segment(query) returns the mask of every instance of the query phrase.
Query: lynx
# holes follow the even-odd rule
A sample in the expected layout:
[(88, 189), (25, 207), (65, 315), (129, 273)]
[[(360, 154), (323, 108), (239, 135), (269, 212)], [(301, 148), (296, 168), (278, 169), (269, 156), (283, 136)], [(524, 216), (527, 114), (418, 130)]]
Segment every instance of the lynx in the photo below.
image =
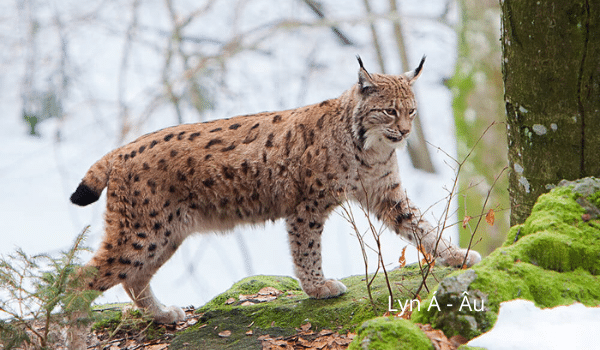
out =
[(425, 56), (416, 69), (400, 75), (369, 74), (359, 57), (358, 82), (339, 97), (296, 109), (241, 116), (208, 122), (174, 126), (151, 133), (108, 153), (91, 167), (71, 197), (73, 203), (82, 206), (95, 202), (107, 186), (104, 241), (88, 264), (98, 269), (88, 288), (103, 291), (121, 283), (137, 307), (147, 310), (158, 323), (170, 323), (186, 319), (183, 311), (176, 306), (165, 307), (155, 298), (149, 285), (152, 276), (174, 253), (187, 236), (194, 232), (227, 231), (240, 224), (257, 224), (270, 220), (285, 219), (296, 274), (304, 291), (312, 298), (329, 298), (343, 294), (346, 288), (340, 281), (325, 278), (321, 266), (321, 234), (328, 215), (343, 201), (350, 199), (365, 207), (394, 232), (436, 257), (442, 264), (471, 266), (481, 260), (478, 252), (461, 249), (447, 241), (429, 224), (406, 196), (399, 179), (396, 150), (405, 141), (416, 113), (416, 103), (411, 87), (421, 74)]

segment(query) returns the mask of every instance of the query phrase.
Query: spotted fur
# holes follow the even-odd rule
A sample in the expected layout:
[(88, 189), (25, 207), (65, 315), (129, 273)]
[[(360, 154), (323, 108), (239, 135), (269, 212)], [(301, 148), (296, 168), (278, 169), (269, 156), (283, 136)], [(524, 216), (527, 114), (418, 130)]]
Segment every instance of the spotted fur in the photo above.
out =
[[(466, 252), (438, 237), (437, 231), (422, 218), (418, 210), (407, 198), (400, 183), (395, 149), (406, 139), (416, 112), (416, 104), (411, 86), (421, 73), (423, 60), (416, 70), (398, 76), (367, 73), (360, 60), (359, 81), (339, 97), (313, 105), (285, 111), (260, 113), (203, 123), (174, 126), (143, 136), (131, 143), (110, 152), (91, 167), (70, 200), (77, 205), (86, 205), (98, 200), (103, 188), (107, 188), (106, 231), (103, 243), (88, 264), (99, 270), (88, 287), (102, 291), (121, 283), (137, 306), (150, 312), (158, 322), (169, 323), (185, 318), (182, 309), (175, 307), (165, 308), (154, 297), (149, 285), (150, 279), (192, 232), (229, 231), (238, 224), (259, 223), (269, 220), (285, 219), (296, 273), (305, 292), (313, 298), (332, 298), (345, 292), (345, 286), (338, 281), (325, 279), (321, 267), (321, 235), (326, 219), (333, 209), (347, 198), (358, 202), (371, 211), (391, 229), (412, 243), (419, 244), (445, 264), (461, 265)], [(466, 258), (469, 266), (481, 259), (475, 251)]]

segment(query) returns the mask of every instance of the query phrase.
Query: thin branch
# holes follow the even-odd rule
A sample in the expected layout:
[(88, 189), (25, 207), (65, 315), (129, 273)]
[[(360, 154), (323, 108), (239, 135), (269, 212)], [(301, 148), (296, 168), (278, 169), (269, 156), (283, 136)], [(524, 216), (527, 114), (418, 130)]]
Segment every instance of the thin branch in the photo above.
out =
[[(314, 0), (303, 0), (306, 5), (321, 19), (325, 19), (325, 15), (323, 9), (322, 11), (322, 6), (318, 1)], [(330, 25), (331, 29), (338, 39), (342, 45), (354, 46), (354, 43), (335, 25)]]

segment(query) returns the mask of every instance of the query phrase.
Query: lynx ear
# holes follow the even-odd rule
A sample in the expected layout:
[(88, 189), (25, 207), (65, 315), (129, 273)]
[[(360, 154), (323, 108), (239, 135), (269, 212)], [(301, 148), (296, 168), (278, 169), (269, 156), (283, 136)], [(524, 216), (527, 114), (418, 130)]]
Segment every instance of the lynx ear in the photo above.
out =
[(358, 82), (361, 93), (366, 94), (367, 94), (373, 89), (377, 86), (376, 85), (373, 81), (372, 77), (370, 75), (366, 70), (363, 65), (361, 58), (357, 54), (357, 58), (360, 68), (359, 67), (358, 79), (359, 77)]
[(409, 85), (412, 85), (418, 78), (421, 75), (423, 66), (426, 58), (425, 54), (421, 60), (418, 66), (415, 70), (404, 73), (404, 76), (408, 79)]

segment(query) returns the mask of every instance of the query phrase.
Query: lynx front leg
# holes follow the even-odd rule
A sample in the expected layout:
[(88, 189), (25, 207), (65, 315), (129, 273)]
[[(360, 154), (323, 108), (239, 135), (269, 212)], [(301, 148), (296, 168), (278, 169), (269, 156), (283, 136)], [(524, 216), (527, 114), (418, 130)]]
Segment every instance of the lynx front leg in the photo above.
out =
[(444, 265), (455, 266), (462, 266), (463, 262), (469, 267), (477, 263), (481, 260), (480, 254), (473, 250), (462, 249), (443, 238), (438, 230), (430, 225), (428, 221), (423, 218), (419, 210), (406, 196), (396, 192), (400, 198), (396, 200), (383, 200), (376, 209), (378, 217), (384, 221), (387, 226), (416, 246), (421, 246), (425, 252), (435, 257), (438, 262)]
[(301, 212), (286, 219), (290, 247), (295, 266), (295, 272), (297, 277), (300, 281), (302, 289), (311, 297), (319, 299), (339, 296), (346, 291), (346, 287), (341, 282), (331, 279), (326, 280), (323, 275), (321, 263), (321, 236), (323, 228), (324, 218), (314, 219), (306, 212)]

